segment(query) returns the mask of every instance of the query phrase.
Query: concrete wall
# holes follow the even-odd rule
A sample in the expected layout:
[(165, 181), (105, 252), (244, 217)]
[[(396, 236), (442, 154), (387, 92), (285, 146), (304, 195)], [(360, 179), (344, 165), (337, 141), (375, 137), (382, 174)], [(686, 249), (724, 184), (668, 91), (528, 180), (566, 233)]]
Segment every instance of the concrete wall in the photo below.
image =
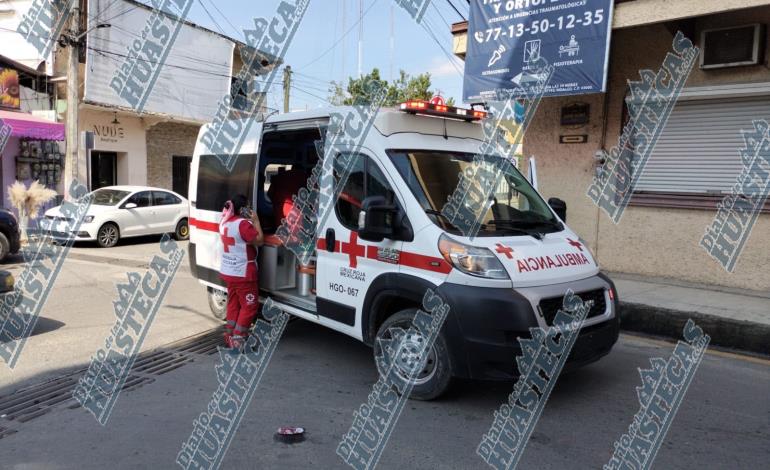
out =
[[(525, 137), (524, 152), (527, 156), (534, 154), (538, 162), (540, 190), (547, 197), (558, 196), (568, 202), (568, 224), (590, 243), (604, 269), (645, 275), (670, 277), (690, 281), (770, 291), (770, 276), (766, 273), (770, 262), (770, 215), (761, 215), (741, 256), (734, 273), (728, 273), (699, 246), (699, 241), (716, 214), (716, 210), (667, 209), (628, 207), (619, 225), (613, 224), (585, 195), (594, 173), (593, 154), (601, 147), (604, 94), (544, 99)], [(672, 49), (672, 29), (661, 24), (613, 31), (610, 70), (607, 99), (607, 134), (605, 148), (609, 149), (617, 144), (621, 126), (622, 104), (628, 79), (638, 79), (638, 69), (659, 69), (666, 53)], [(765, 65), (709, 71), (694, 69), (687, 83), (691, 86), (752, 82), (770, 82), (770, 72)], [(770, 23), (770, 8), (756, 8), (694, 20), (693, 41), (698, 44), (700, 29), (718, 26), (735, 26), (754, 22)], [(559, 126), (560, 108), (577, 100), (591, 105), (590, 123), (582, 128), (572, 129)], [(558, 143), (560, 134), (588, 134), (588, 143), (566, 145)]]
[(172, 189), (172, 159), (173, 155), (182, 156), (192, 156), (200, 126), (170, 122), (163, 122), (150, 127), (147, 132), (147, 185), (168, 189)]

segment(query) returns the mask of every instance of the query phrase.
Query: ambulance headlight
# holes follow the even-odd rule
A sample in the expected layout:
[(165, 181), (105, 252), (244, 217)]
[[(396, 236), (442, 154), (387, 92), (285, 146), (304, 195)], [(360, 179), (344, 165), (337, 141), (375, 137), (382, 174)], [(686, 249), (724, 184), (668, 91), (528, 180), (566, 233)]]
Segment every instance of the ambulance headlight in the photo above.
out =
[(470, 246), (458, 242), (450, 238), (444, 234), (439, 238), (439, 249), (445, 260), (455, 268), (467, 274), (474, 276), (493, 279), (510, 279), (500, 260), (496, 257), (492, 251), (486, 248)]

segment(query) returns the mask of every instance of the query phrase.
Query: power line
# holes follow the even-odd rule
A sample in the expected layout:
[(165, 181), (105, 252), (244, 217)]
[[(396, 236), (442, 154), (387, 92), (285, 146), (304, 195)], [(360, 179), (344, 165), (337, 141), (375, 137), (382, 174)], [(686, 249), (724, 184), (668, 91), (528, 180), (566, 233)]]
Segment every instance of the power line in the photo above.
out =
[(244, 33), (235, 26), (233, 24), (225, 14), (218, 8), (216, 4), (213, 0), (209, 0), (209, 2), (214, 8), (236, 32), (239, 37)]
[(356, 28), (361, 21), (378, 1), (379, 0), (373, 0), (371, 4), (364, 10), (359, 19), (350, 28), (345, 31), (341, 37), (336, 40), (334, 44), (327, 49), (317, 57), (310, 62), (300, 67), (302, 70), (313, 64), (317, 62), (326, 55), (337, 47), (342, 40), (344, 40), (347, 35)]
[(221, 26), (216, 20), (206, 7), (202, 0), (198, 2), (206, 14), (221, 33), (226, 36), (226, 34)]
[(459, 11), (452, 1), (453, 0), (447, 0), (447, 2), (458, 15), (465, 21), (467, 21), (467, 20), (463, 14)]

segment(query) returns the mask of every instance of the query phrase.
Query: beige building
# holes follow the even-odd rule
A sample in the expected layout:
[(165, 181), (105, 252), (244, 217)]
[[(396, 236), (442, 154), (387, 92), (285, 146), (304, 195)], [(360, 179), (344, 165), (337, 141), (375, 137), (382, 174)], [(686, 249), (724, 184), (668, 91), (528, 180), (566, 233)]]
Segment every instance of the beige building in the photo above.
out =
[[(568, 203), (568, 223), (588, 242), (605, 270), (676, 279), (685, 281), (767, 291), (770, 285), (770, 203), (764, 207), (733, 272), (729, 273), (698, 244), (717, 213), (717, 205), (728, 192), (742, 169), (739, 151), (744, 145), (740, 130), (752, 129), (752, 119), (770, 120), (770, 79), (767, 26), (770, 21), (770, 1), (746, 0), (634, 0), (615, 3), (607, 93), (544, 99), (523, 140), (523, 154), (535, 156), (538, 166), (540, 190), (546, 197), (559, 197)], [(585, 196), (598, 166), (594, 155), (601, 149), (608, 151), (617, 144), (626, 115), (624, 99), (628, 91), (628, 80), (639, 80), (639, 69), (659, 70), (677, 31), (682, 31), (706, 56), (706, 63), (696, 64), (637, 186), (620, 223), (616, 225)], [(587, 124), (562, 125), (562, 113), (575, 103), (588, 112)], [(756, 52), (754, 64), (719, 64), (719, 55), (743, 51)], [(453, 25), (454, 53), (464, 58), (467, 36), (467, 22)], [(561, 143), (564, 136), (587, 136), (584, 143)]]

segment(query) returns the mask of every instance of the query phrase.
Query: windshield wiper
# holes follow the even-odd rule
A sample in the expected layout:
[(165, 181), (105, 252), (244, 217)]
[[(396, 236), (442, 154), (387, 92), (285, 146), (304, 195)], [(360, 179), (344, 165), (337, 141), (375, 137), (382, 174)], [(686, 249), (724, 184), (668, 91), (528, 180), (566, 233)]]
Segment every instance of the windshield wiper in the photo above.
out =
[(516, 223), (524, 225), (528, 227), (544, 226), (548, 227), (552, 227), (560, 231), (564, 228), (562, 223), (557, 221), (547, 220), (537, 221), (533, 221), (517, 221)]
[(457, 228), (447, 216), (440, 211), (432, 209), (424, 209), (425, 213), (429, 215), (432, 215), (440, 217), (444, 219), (450, 225), (455, 228)]
[(493, 225), (498, 228), (508, 232), (512, 232), (534, 237), (540, 240), (544, 237), (541, 233), (531, 231), (518, 227), (514, 226), (515, 222), (502, 220), (503, 221), (490, 221), (482, 227), (484, 227), (487, 225)]

